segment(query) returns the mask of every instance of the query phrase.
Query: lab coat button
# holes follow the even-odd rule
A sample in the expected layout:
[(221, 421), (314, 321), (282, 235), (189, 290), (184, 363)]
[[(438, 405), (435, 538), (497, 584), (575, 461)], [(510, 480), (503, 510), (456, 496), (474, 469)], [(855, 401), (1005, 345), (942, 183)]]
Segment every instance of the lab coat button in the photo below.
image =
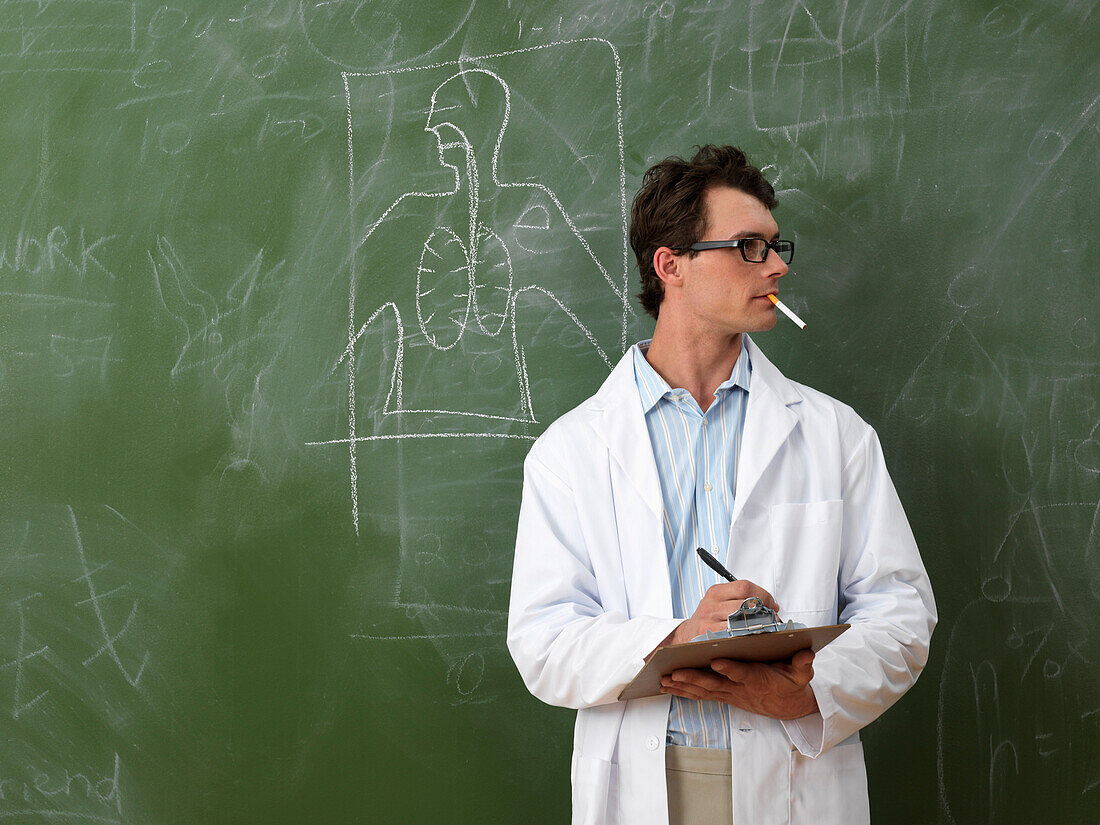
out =
[(646, 748), (652, 751), (658, 749), (660, 745), (660, 741), (658, 737), (654, 736), (651, 736), (646, 739)]

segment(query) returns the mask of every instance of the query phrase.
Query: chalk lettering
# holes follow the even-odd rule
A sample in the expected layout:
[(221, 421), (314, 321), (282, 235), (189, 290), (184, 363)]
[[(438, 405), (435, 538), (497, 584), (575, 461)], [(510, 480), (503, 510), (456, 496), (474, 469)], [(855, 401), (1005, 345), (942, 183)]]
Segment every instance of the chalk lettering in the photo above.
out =
[[(114, 753), (112, 770), (98, 778), (96, 774), (86, 769), (74, 772), (68, 767), (51, 768), (52, 773), (36, 765), (29, 765), (24, 768), (25, 775), (21, 777), (9, 776), (0, 776), (0, 802), (21, 801), (31, 807), (23, 811), (4, 811), (3, 816), (25, 815), (29, 818), (39, 815), (65, 816), (64, 812), (58, 810), (61, 799), (82, 800), (104, 806), (120, 816), (123, 812), (123, 802), (120, 787), (120, 755)], [(97, 817), (100, 821), (119, 822), (116, 818), (104, 819)]]

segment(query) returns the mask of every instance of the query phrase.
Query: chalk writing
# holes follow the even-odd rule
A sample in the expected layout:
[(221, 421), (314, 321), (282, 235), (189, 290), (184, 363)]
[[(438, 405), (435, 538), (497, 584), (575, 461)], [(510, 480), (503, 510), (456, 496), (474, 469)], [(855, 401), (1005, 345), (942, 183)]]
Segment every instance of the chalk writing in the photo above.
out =
[(89, 598), (76, 602), (77, 606), (90, 605), (94, 613), (98, 630), (104, 642), (97, 651), (82, 662), (86, 666), (105, 654), (113, 661), (127, 682), (134, 688), (138, 686), (149, 659), (149, 652), (145, 651), (140, 663), (135, 670), (123, 664), (120, 652), (116, 643), (127, 633), (136, 617), (139, 603), (137, 599), (132, 600), (129, 613), (120, 628), (115, 631), (109, 630), (103, 603), (126, 589), (126, 585), (121, 585), (108, 591), (100, 593), (97, 589), (94, 576), (106, 567), (108, 563), (90, 569), (74, 510), (69, 506), (68, 511), (70, 518), (76, 549), (83, 574), (73, 581), (82, 581), (89, 592)]
[[(76, 230), (67, 230), (61, 226), (56, 226), (44, 235), (37, 236), (20, 231), (15, 237), (0, 241), (0, 271), (8, 271), (17, 275), (36, 276), (36, 283), (59, 281), (63, 275), (76, 276), (75, 283), (84, 283), (91, 275), (102, 275), (113, 281), (115, 275), (104, 263), (104, 255), (110, 242), (116, 239), (116, 235), (91, 236), (82, 225)], [(74, 283), (73, 278), (67, 278), (62, 283)]]
[(49, 645), (43, 645), (33, 650), (28, 650), (28, 636), (25, 604), (30, 600), (41, 596), (41, 593), (34, 593), (19, 600), (15, 604), (18, 613), (19, 635), (15, 659), (0, 666), (0, 668), (13, 668), (15, 672), (15, 693), (12, 706), (12, 718), (18, 719), (45, 698), (49, 690), (43, 690), (34, 695), (28, 695), (26, 687), (27, 676), (26, 664), (39, 657), (43, 657), (49, 650)]
[(18, 345), (6, 351), (6, 366), (28, 378), (41, 374), (62, 382), (88, 376), (105, 386), (109, 367), (123, 361), (113, 349), (114, 336), (110, 313), (115, 307), (116, 278), (113, 259), (117, 253), (117, 235), (89, 233), (84, 227), (68, 228), (56, 226), (44, 233), (19, 232), (0, 242), (0, 295), (10, 309), (9, 323)]
[(44, 3), (33, 0), (17, 0), (0, 4), (0, 65), (9, 61), (25, 61), (35, 58), (49, 58), (50, 63), (64, 65), (71, 60), (71, 67), (76, 68), (90, 56), (105, 61), (116, 55), (130, 53), (133, 49), (134, 8), (130, 3), (113, 0), (55, 0)]
[(67, 821), (107, 823), (122, 823), (123, 803), (120, 785), (120, 756), (115, 752), (111, 770), (105, 774), (84, 769), (76, 773), (69, 766), (45, 767), (38, 764), (29, 764), (20, 767), (6, 766), (0, 772), (0, 819), (15, 821), (59, 818)]

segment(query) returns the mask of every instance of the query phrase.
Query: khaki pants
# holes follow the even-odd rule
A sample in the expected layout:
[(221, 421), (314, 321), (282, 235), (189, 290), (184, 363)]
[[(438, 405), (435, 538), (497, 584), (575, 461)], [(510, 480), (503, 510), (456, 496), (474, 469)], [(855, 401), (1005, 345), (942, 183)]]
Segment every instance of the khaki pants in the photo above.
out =
[(729, 750), (687, 747), (667, 745), (666, 750), (666, 777), (670, 825), (732, 825), (731, 754)]

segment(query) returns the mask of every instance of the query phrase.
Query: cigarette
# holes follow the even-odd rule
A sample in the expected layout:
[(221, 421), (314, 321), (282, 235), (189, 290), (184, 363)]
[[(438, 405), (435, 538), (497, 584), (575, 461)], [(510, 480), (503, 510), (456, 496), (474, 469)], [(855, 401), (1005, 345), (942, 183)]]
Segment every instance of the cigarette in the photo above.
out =
[(778, 309), (780, 310), (802, 329), (806, 329), (806, 323), (799, 318), (796, 314), (777, 298), (775, 294), (768, 294), (767, 296)]

